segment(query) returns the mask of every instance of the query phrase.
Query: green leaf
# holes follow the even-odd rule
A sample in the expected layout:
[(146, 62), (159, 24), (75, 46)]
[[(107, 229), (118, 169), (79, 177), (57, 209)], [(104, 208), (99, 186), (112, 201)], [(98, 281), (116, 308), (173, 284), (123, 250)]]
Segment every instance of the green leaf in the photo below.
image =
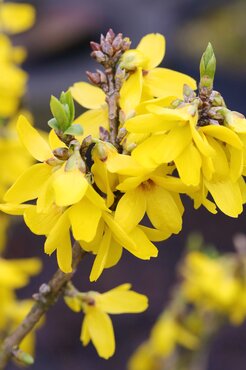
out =
[(59, 130), (59, 128), (57, 120), (54, 118), (53, 118), (49, 120), (48, 123), (49, 127), (50, 127), (55, 130)]
[(50, 104), (51, 111), (53, 115), (57, 121), (60, 129), (63, 131), (67, 128), (69, 124), (69, 120), (67, 114), (63, 105), (57, 98), (52, 95), (51, 97)]
[(68, 106), (69, 110), (68, 109), (69, 119), (71, 123), (74, 119), (75, 113), (74, 102), (70, 90), (65, 91), (67, 92), (62, 92), (60, 98), (60, 100), (63, 104)]
[(78, 136), (83, 134), (83, 127), (79, 124), (73, 124), (63, 133), (75, 136)]

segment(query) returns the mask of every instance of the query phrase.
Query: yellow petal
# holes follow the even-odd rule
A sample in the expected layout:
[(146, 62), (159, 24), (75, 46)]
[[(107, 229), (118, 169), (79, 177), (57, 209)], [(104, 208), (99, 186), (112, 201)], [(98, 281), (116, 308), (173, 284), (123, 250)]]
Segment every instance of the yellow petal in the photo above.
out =
[(102, 89), (85, 82), (78, 82), (73, 85), (70, 89), (71, 92), (73, 97), (79, 104), (88, 109), (96, 109), (101, 108), (101, 106), (106, 103), (105, 102), (106, 96)]
[(157, 167), (157, 165), (156, 160), (152, 157), (154, 157), (153, 149), (160, 148), (164, 147), (163, 146), (163, 142), (165, 141), (165, 136), (163, 135), (152, 135), (137, 146), (137, 148), (132, 151), (132, 157), (138, 162), (144, 166), (148, 168), (153, 168)]
[(61, 271), (65, 272), (63, 273), (68, 273), (72, 272), (72, 247), (70, 237), (70, 236), (67, 232), (66, 236), (65, 233), (63, 239), (62, 244), (60, 244), (57, 248), (57, 259), (58, 265)]
[(17, 131), (20, 138), (22, 142), (26, 148), (35, 159), (42, 162), (54, 156), (49, 146), (36, 129), (33, 128), (26, 118), (22, 115), (21, 114), (17, 122)]
[(115, 343), (114, 332), (112, 322), (109, 316), (105, 313), (95, 307), (91, 307), (86, 314), (86, 326), (93, 344), (95, 347), (100, 357), (107, 359), (113, 355), (115, 351)]
[(112, 174), (108, 172), (106, 163), (95, 157), (94, 162), (94, 163), (91, 169), (94, 177), (95, 182), (97, 186), (101, 191), (102, 192), (107, 195), (106, 205), (109, 207), (113, 204), (114, 200), (114, 195), (113, 191), (115, 191), (115, 188), (117, 184), (117, 176)]
[(86, 316), (85, 317), (82, 323), (82, 325), (80, 339), (83, 345), (86, 346), (87, 346), (90, 341), (90, 335), (88, 330)]
[(105, 210), (109, 212), (111, 211), (107, 208), (107, 207), (105, 203), (104, 197), (103, 199), (94, 189), (91, 185), (88, 185), (86, 192), (86, 196), (90, 201), (92, 203), (98, 208), (102, 209), (100, 210)]
[(237, 112), (231, 112), (232, 114), (232, 122), (228, 123), (229, 127), (233, 129), (234, 131), (238, 133), (242, 133), (245, 134), (246, 132), (246, 120), (244, 116)]
[(230, 146), (229, 145), (230, 157), (230, 177), (233, 182), (236, 182), (242, 174), (243, 170), (243, 153), (242, 151)]
[(75, 119), (74, 123), (79, 124), (83, 127), (83, 134), (82, 136), (78, 136), (78, 140), (82, 141), (84, 138), (90, 135), (95, 138), (99, 138), (99, 130), (100, 126), (104, 127), (107, 131), (109, 129), (108, 116), (108, 110), (106, 106), (105, 108), (103, 108), (92, 110), (87, 111)]
[(159, 108), (162, 107), (170, 107), (171, 103), (177, 98), (174, 96), (166, 96), (168, 97), (160, 98), (156, 98), (148, 100), (142, 99), (141, 103), (136, 107), (136, 115), (145, 114), (149, 112), (149, 106), (152, 107), (157, 105)]
[(101, 218), (102, 211), (94, 205), (85, 197), (80, 201), (80, 202), (70, 207), (69, 212), (69, 216), (71, 224), (74, 237), (77, 240), (83, 240), (89, 243), (95, 236), (100, 218)]
[[(32, 205), (22, 204), (12, 204), (8, 203), (6, 204), (0, 204), (0, 209), (1, 211), (10, 215), (21, 215)], [(3, 222), (2, 219), (1, 222)]]
[(100, 276), (105, 266), (107, 259), (108, 256), (111, 239), (111, 233), (110, 229), (107, 228), (99, 246), (99, 249), (95, 259), (93, 265), (90, 275), (90, 281), (96, 281)]
[(214, 182), (209, 182), (205, 180), (205, 184), (207, 188), (211, 194), (215, 202), (222, 212), (231, 217), (237, 217), (243, 211), (242, 204), (242, 198), (240, 190), (238, 183), (234, 183), (230, 181), (219, 182), (213, 183)]
[(244, 205), (246, 202), (246, 184), (244, 178), (242, 176), (238, 179), (238, 183), (240, 190), (241, 194), (243, 203)]
[(112, 239), (110, 244), (109, 251), (106, 262), (105, 267), (105, 268), (109, 268), (115, 266), (119, 261), (122, 255), (123, 250), (122, 246), (113, 239)]
[(171, 231), (167, 229), (165, 231), (163, 230), (159, 230), (151, 228), (141, 225), (139, 225), (140, 229), (145, 233), (149, 240), (154, 241), (152, 242), (157, 242), (165, 240), (171, 236)]
[(187, 75), (174, 71), (164, 68), (155, 68), (147, 73), (144, 77), (144, 87), (148, 89), (149, 94), (155, 97), (175, 96), (178, 98), (183, 99), (183, 88), (184, 84), (189, 85), (192, 89), (196, 90), (196, 83), (194, 79)]
[(49, 212), (50, 206), (51, 208), (55, 200), (54, 190), (52, 186), (52, 182), (53, 178), (51, 175), (50, 177), (43, 185), (43, 187), (39, 194), (37, 201), (37, 212), (41, 212), (46, 213), (44, 212)]
[[(220, 142), (212, 137), (207, 137), (207, 140), (209, 144), (214, 150), (216, 154), (211, 157), (212, 162), (213, 172), (214, 170), (213, 176), (213, 180), (217, 181), (225, 178), (229, 176), (229, 165), (225, 150), (224, 144)], [(235, 150), (238, 150), (233, 147)]]
[(129, 191), (124, 194), (118, 203), (116, 208), (115, 215), (115, 220), (119, 222), (123, 228), (127, 231), (131, 231), (142, 219), (145, 213), (146, 209), (146, 204), (145, 195), (143, 191), (137, 188), (136, 190)]
[(189, 187), (182, 182), (180, 178), (175, 177), (171, 176), (155, 176), (151, 175), (151, 179), (153, 180), (155, 184), (168, 190), (172, 192), (184, 193), (188, 193), (186, 192), (191, 189)]
[(65, 147), (66, 147), (66, 144), (60, 140), (54, 130), (55, 129), (52, 129), (49, 134), (49, 144), (52, 150), (54, 150), (58, 148)]
[(155, 115), (157, 114), (149, 113), (141, 115), (138, 115), (130, 119), (125, 122), (124, 126), (129, 132), (140, 133), (149, 133), (161, 131), (162, 132), (169, 130), (174, 127), (178, 125), (178, 120), (174, 118), (173, 117), (172, 112), (170, 115), (171, 108), (169, 111), (166, 107), (167, 111), (167, 116)]
[(43, 187), (45, 183), (49, 178), (51, 176), (51, 172), (52, 168), (48, 165), (43, 163), (39, 163), (32, 166), (25, 171), (16, 181), (12, 186), (6, 193), (4, 197), (4, 200), (11, 203), (11, 202), (16, 203), (20, 203), (37, 198)]
[(177, 127), (173, 129), (167, 134), (163, 136), (163, 141), (155, 149), (153, 153), (153, 159), (158, 163), (167, 163), (172, 161), (176, 159), (191, 142), (192, 138), (190, 129), (188, 125), (181, 127)]
[(0, 28), (9, 33), (18, 33), (23, 32), (29, 29), (34, 24), (35, 18), (35, 8), (28, 4), (6, 3), (1, 4), (0, 11)]
[(140, 175), (146, 172), (146, 170), (136, 162), (132, 156), (120, 154), (116, 154), (118, 155), (108, 157), (106, 165), (108, 170), (113, 173), (117, 173), (123, 175), (134, 176)]
[(132, 254), (139, 258), (144, 260), (148, 260), (152, 257), (157, 257), (158, 255), (158, 250), (154, 244), (150, 241), (140, 227), (135, 227), (130, 233), (129, 235), (134, 241), (137, 247), (134, 251), (130, 251)]
[(201, 167), (202, 162), (200, 154), (194, 145), (191, 142), (191, 144), (187, 146), (183, 152), (175, 159), (175, 163), (180, 177), (183, 182), (188, 185), (196, 186), (198, 185), (200, 181), (200, 177)]
[(99, 296), (99, 305), (100, 309), (110, 314), (136, 313), (142, 312), (146, 310), (148, 306), (148, 299), (146, 296), (133, 291), (125, 291), (121, 289), (117, 290), (117, 288), (110, 291), (104, 293)]
[(147, 174), (146, 176), (142, 176), (128, 177), (120, 183), (117, 187), (117, 189), (123, 192), (126, 192), (134, 189), (140, 185), (143, 181), (148, 180), (149, 176)]
[(192, 134), (192, 138), (193, 138), (195, 145), (196, 143), (197, 148), (204, 156), (208, 156), (215, 155), (215, 153), (213, 149), (208, 143), (206, 138), (202, 131), (201, 132), (199, 128), (198, 131), (195, 125), (191, 123), (190, 126)]
[(57, 250), (57, 259), (59, 268), (65, 273), (70, 273), (72, 270), (72, 247), (71, 243), (69, 230), (70, 228), (70, 224), (68, 216), (68, 212), (64, 212), (60, 217), (50, 232), (46, 240), (45, 245), (45, 253), (50, 254)]
[(126, 117), (129, 113), (134, 112), (135, 108), (139, 103), (141, 99), (142, 91), (142, 70), (139, 68), (136, 72), (131, 75), (130, 76), (123, 84), (120, 91), (120, 95), (119, 104)]
[(171, 194), (167, 191), (159, 186), (155, 186), (152, 190), (146, 193), (147, 199), (147, 214), (151, 222), (155, 228), (162, 230), (170, 229), (173, 233), (177, 233), (181, 230), (182, 226), (182, 217), (175, 201)]
[(24, 219), (26, 224), (32, 232), (38, 235), (47, 235), (55, 225), (59, 218), (61, 214), (60, 210), (55, 207), (52, 209), (47, 213), (38, 213), (37, 211), (37, 207), (33, 206), (31, 206), (25, 211), (24, 215)]
[(243, 146), (241, 141), (238, 136), (238, 135), (228, 128), (223, 126), (217, 125), (209, 125), (207, 126), (201, 127), (200, 129), (205, 135), (209, 135), (215, 138), (227, 143), (232, 146), (238, 149), (242, 149)]
[(64, 170), (64, 166), (54, 174), (53, 187), (55, 195), (55, 201), (58, 206), (66, 206), (71, 205), (80, 201), (84, 195), (88, 187), (88, 183), (83, 174), (79, 169), (76, 169), (69, 171)]
[(165, 50), (165, 40), (164, 36), (158, 33), (154, 34), (153, 32), (152, 34), (148, 34), (141, 39), (140, 42), (137, 47), (137, 50), (141, 51), (147, 58), (146, 62), (142, 66), (144, 70), (149, 70), (154, 68), (161, 63), (162, 59), (164, 58)]
[(129, 236), (126, 231), (122, 228), (120, 224), (114, 220), (112, 216), (104, 212), (103, 214), (103, 218), (111, 230), (114, 235), (114, 237), (118, 243), (126, 248), (129, 252), (134, 254), (134, 251), (135, 253), (137, 247), (135, 243)]

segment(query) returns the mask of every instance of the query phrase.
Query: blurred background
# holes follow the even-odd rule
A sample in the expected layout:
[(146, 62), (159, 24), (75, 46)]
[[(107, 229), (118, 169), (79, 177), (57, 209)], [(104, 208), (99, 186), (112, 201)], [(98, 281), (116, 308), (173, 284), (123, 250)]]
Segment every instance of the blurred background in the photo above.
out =
[[(121, 32), (132, 39), (132, 47), (136, 46), (141, 37), (148, 33), (157, 32), (164, 34), (167, 42), (166, 54), (163, 66), (183, 72), (197, 78), (200, 57), (209, 41), (213, 44), (217, 59), (217, 70), (215, 82), (215, 89), (220, 91), (230, 109), (246, 113), (245, 97), (246, 75), (246, 24), (245, 20), (246, 8), (246, 0), (209, 0), (202, 2), (194, 0), (121, 0), (37, 0), (29, 2), (37, 9), (37, 22), (30, 31), (13, 37), (14, 44), (23, 45), (28, 49), (28, 58), (24, 65), (29, 75), (29, 87), (25, 102), (33, 114), (35, 123), (39, 128), (46, 129), (46, 122), (50, 119), (49, 106), (50, 94), (57, 95), (75, 82), (86, 80), (85, 70), (95, 70), (95, 62), (90, 59), (89, 40), (99, 41), (100, 33), (105, 33), (111, 26), (116, 33)], [(168, 299), (171, 287), (176, 283), (175, 267), (183, 252), (186, 238), (190, 231), (201, 231), (205, 236), (206, 241), (213, 243), (222, 251), (232, 250), (232, 236), (237, 232), (246, 230), (245, 214), (235, 220), (218, 214), (214, 216), (202, 209), (194, 212), (191, 202), (185, 200), (184, 231), (159, 245), (159, 257), (149, 262), (143, 262), (126, 253), (119, 264), (114, 268), (105, 271), (99, 281), (91, 286), (88, 280), (92, 259), (89, 255), (81, 265), (74, 282), (80, 290), (97, 290), (102, 292), (124, 282), (132, 282), (134, 290), (148, 295), (151, 307), (144, 314), (113, 316), (117, 347), (115, 356), (106, 362), (98, 357), (92, 346), (83, 348), (79, 340), (82, 316), (71, 311), (61, 301), (47, 314), (46, 323), (37, 333), (37, 357), (32, 369), (37, 370), (94, 369), (121, 370), (126, 369), (127, 360), (138, 344), (147, 338), (149, 331)], [(208, 370), (217, 370), (246, 369), (246, 324), (238, 328), (226, 326), (216, 337), (210, 356)], [(8, 255), (16, 257), (40, 256), (44, 260), (45, 268), (41, 275), (33, 281), (32, 285), (20, 292), (20, 297), (28, 297), (37, 290), (41, 283), (48, 280), (56, 268), (55, 256), (49, 257), (43, 254), (43, 238), (33, 236), (22, 222), (14, 224), (9, 233)], [(17, 369), (12, 363), (7, 369)]]

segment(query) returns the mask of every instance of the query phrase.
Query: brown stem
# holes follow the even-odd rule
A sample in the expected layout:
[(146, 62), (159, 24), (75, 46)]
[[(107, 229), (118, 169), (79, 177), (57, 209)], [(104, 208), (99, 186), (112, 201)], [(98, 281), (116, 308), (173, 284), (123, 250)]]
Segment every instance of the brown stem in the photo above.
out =
[(31, 309), (25, 318), (12, 334), (9, 335), (4, 341), (0, 351), (0, 370), (4, 369), (8, 362), (14, 354), (14, 350), (18, 347), (21, 342), (35, 326), (46, 312), (53, 306), (62, 292), (65, 286), (72, 278), (76, 271), (78, 265), (86, 253), (80, 246), (78, 242), (75, 242), (73, 248), (73, 253), (72, 272), (68, 274), (63, 273), (61, 270), (57, 270), (51, 279), (48, 284), (43, 284), (40, 288), (39, 293), (35, 294), (34, 297), (36, 301), (33, 305)]
[(107, 96), (106, 100), (108, 105), (109, 129), (110, 127), (110, 141), (117, 149), (118, 147), (117, 137), (118, 133), (118, 103), (119, 93), (117, 89), (116, 90), (115, 82), (114, 73), (112, 68), (109, 68), (104, 71), (106, 72), (108, 83), (108, 90), (106, 94)]

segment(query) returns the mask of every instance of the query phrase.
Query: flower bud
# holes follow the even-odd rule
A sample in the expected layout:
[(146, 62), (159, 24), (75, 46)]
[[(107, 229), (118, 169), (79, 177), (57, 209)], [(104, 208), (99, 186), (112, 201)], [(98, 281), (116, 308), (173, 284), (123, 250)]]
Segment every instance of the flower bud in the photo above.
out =
[(213, 86), (213, 82), (216, 68), (216, 60), (214, 52), (211, 43), (209, 43), (205, 51), (202, 56), (200, 64), (200, 87), (206, 87), (211, 90), (212, 90)]

